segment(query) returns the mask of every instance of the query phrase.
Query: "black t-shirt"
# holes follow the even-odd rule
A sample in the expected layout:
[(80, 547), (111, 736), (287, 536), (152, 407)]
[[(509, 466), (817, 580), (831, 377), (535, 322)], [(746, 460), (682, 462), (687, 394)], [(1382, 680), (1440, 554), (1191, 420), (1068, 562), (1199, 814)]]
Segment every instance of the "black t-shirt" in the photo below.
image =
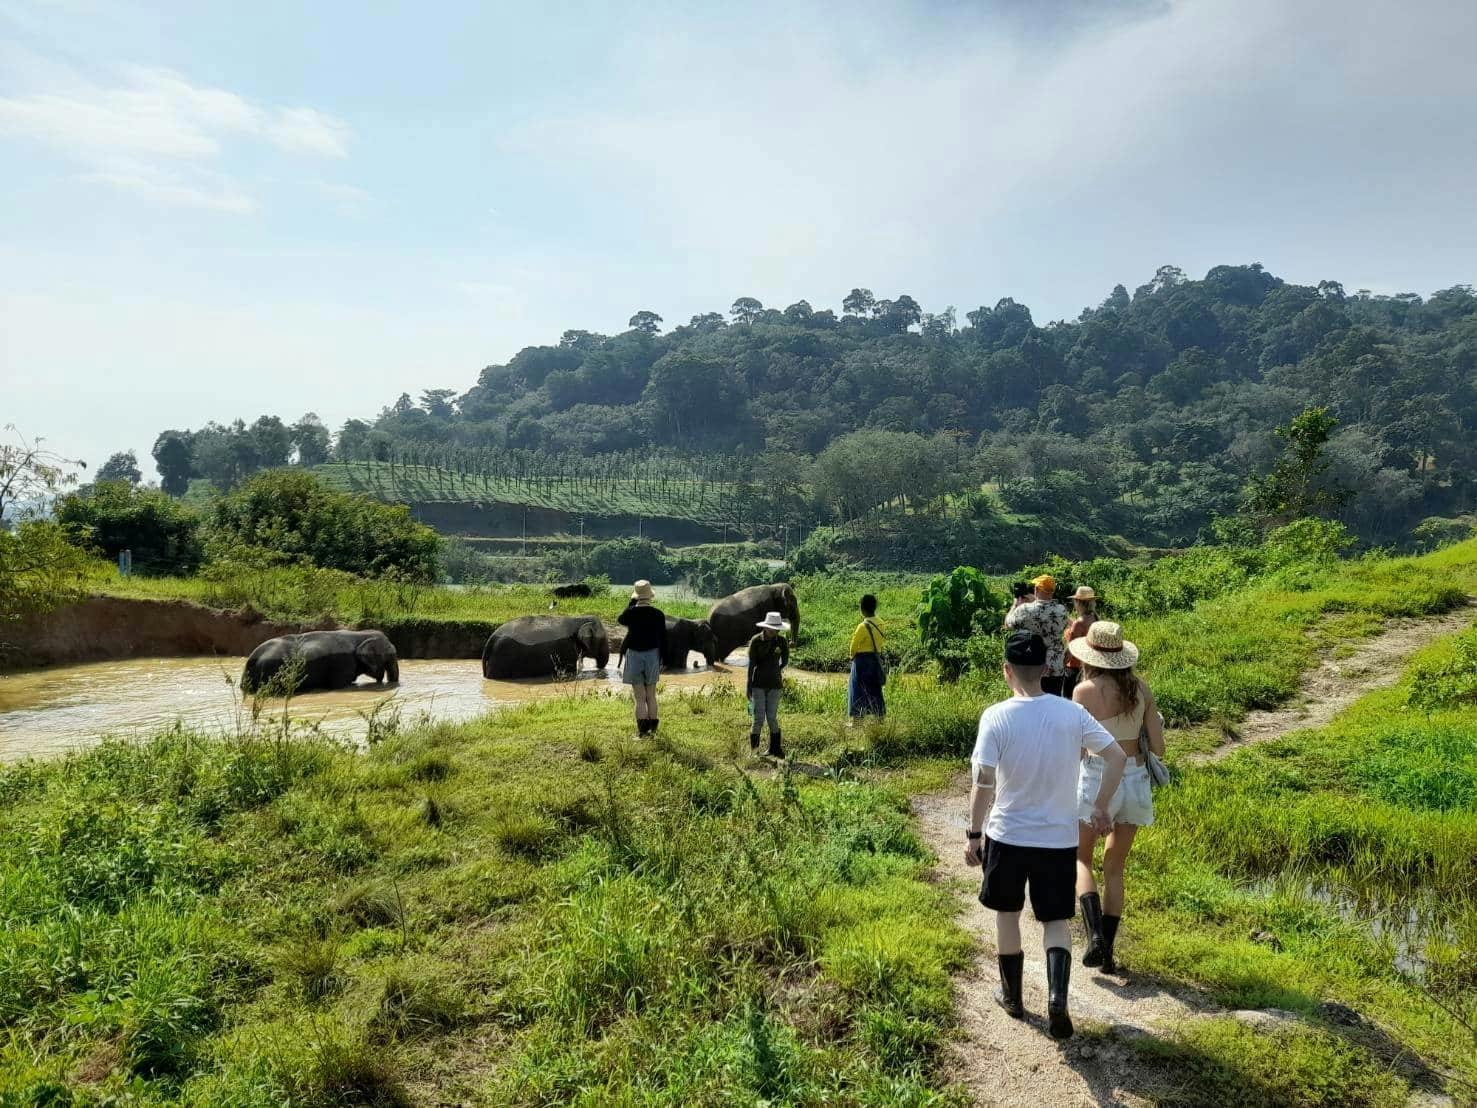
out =
[(649, 605), (639, 605), (632, 602), (618, 618), (618, 622), (629, 630), (622, 649), (626, 652), (640, 652), (666, 649), (665, 615), (661, 610)]

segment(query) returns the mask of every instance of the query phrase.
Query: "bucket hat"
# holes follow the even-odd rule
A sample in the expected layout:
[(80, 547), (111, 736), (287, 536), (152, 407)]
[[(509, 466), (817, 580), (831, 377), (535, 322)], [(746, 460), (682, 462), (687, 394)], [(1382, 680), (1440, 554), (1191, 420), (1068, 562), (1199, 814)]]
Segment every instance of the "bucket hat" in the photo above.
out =
[(1054, 594), (1056, 583), (1054, 578), (1050, 575), (1042, 575), (1032, 579), (1031, 583), (1036, 590), (1050, 595)]
[(631, 596), (632, 600), (644, 600), (648, 601), (654, 598), (655, 594), (651, 584), (647, 579), (635, 582)]
[(790, 623), (784, 620), (779, 612), (772, 611), (767, 613), (764, 620), (756, 624), (758, 628), (779, 631), (790, 631)]
[(1133, 642), (1124, 639), (1120, 623), (1099, 620), (1088, 629), (1085, 636), (1070, 641), (1067, 645), (1068, 651), (1083, 664), (1102, 669), (1125, 669), (1135, 665), (1139, 657), (1139, 649)]

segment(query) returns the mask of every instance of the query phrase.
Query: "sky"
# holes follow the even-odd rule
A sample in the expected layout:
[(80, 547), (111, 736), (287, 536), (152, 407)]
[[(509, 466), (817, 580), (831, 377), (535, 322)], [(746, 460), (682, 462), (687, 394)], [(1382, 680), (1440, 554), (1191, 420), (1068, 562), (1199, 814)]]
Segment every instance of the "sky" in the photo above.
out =
[(1258, 262), (1288, 280), (1421, 294), (1477, 279), (1477, 66), (1477, 5), (1467, 0), (978, 0), (747, 3), (418, 3), (0, 0), (0, 421), (92, 465), (130, 448), (151, 474), (149, 451), (160, 429), (313, 411), (332, 427), (429, 388), (469, 388), (482, 367), (574, 328), (617, 333), (636, 309), (656, 310), (670, 326), (748, 295), (778, 308), (801, 298), (833, 310), (854, 285), (962, 313), (1011, 295), (1046, 323), (1100, 302), (1115, 284), (1141, 285), (1164, 263), (1199, 277), (1213, 265)]

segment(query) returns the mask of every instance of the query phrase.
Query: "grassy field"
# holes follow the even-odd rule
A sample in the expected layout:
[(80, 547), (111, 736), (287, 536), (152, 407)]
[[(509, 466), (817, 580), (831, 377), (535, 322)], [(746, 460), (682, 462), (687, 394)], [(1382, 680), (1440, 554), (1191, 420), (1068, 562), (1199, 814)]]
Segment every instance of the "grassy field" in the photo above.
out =
[[(999, 678), (987, 672), (949, 687), (915, 673), (889, 682), (890, 717), (858, 732), (843, 729), (841, 685), (792, 684), (784, 704), (787, 746), (830, 772), (819, 778), (753, 772), (743, 702), (729, 693), (669, 699), (659, 743), (632, 741), (625, 701), (575, 694), (462, 725), (409, 725), (360, 756), (318, 737), (283, 740), (269, 731), (216, 741), (180, 732), (0, 774), (0, 1102), (189, 1104), (940, 1103), (951, 1097), (940, 1048), (952, 1029), (949, 977), (971, 950), (907, 815), (907, 794), (940, 787), (963, 767), (980, 708), (1000, 693)], [(1477, 1078), (1471, 1018), (1477, 1001), (1477, 883), (1476, 640), (1445, 641), (1421, 653), (1403, 684), (1366, 697), (1332, 724), (1200, 766), (1186, 758), (1248, 708), (1284, 700), (1309, 664), (1392, 615), (1439, 612), (1477, 588), (1477, 541), (1421, 558), (1296, 567), (1245, 589), (1130, 626), (1158, 695), (1183, 728), (1170, 737), (1176, 777), (1132, 856), (1121, 953), (1128, 966), (1233, 1006), (1278, 1006), (1294, 1019), (1271, 1032), (1227, 1020), (1200, 1021), (1138, 1045), (1160, 1103), (1399, 1104), (1424, 1067), (1462, 1098)], [(808, 635), (827, 643), (849, 630), (855, 581), (801, 595)], [(908, 606), (909, 581), (881, 594), (883, 620)], [(1345, 1028), (1321, 1004), (1348, 1004), (1363, 1023)]]
[(401, 502), (474, 502), (532, 506), (591, 516), (628, 515), (686, 520), (718, 527), (734, 518), (731, 504), (736, 485), (673, 479), (661, 486), (643, 479), (599, 487), (585, 477), (542, 477), (529, 479), (463, 474), (433, 466), (404, 466), (373, 462), (332, 463), (316, 467), (313, 472), (335, 490), (368, 494), (380, 499)]

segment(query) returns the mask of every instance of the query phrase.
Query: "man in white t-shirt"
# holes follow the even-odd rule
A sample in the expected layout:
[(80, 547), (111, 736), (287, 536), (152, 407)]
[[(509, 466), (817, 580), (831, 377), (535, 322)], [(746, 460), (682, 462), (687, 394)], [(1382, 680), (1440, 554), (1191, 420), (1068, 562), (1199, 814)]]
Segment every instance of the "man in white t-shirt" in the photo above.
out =
[(1076, 846), (1078, 841), (1077, 781), (1082, 750), (1100, 755), (1106, 764), (1090, 822), (1101, 835), (1112, 829), (1107, 810), (1127, 760), (1108, 731), (1077, 703), (1042, 692), (1042, 678), (1048, 650), (1040, 634), (1018, 629), (1007, 636), (1003, 672), (1013, 696), (984, 710), (972, 759), (973, 780), (965, 858), (969, 866), (984, 864), (980, 903), (995, 911), (1001, 988), (994, 999), (1014, 1018), (1023, 1018), (1021, 914), (1028, 885), (1034, 915), (1043, 923), (1048, 986), (1048, 1019), (1051, 1036), (1063, 1040), (1073, 1033), (1067, 1002), (1071, 955), (1070, 922), (1075, 913)]

